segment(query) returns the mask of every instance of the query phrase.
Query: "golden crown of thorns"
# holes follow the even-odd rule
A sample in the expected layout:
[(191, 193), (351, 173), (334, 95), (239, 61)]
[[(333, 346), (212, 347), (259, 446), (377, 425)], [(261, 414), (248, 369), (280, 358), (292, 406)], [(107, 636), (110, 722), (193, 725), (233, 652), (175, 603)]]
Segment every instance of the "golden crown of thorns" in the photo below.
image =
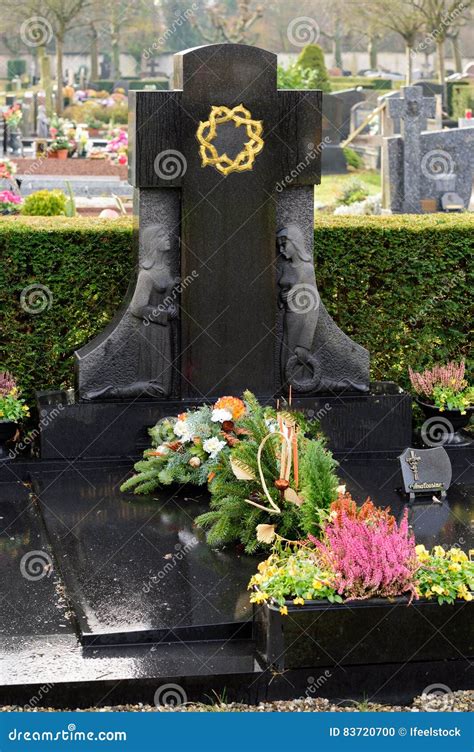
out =
[[(263, 129), (263, 122), (252, 119), (250, 112), (241, 104), (231, 109), (224, 106), (212, 106), (208, 121), (200, 121), (196, 134), (198, 140), (200, 144), (200, 154), (202, 162), (202, 167), (212, 165), (225, 176), (232, 172), (240, 172), (252, 169), (256, 156), (263, 150), (264, 142), (261, 136)], [(216, 135), (218, 125), (233, 121), (236, 127), (244, 126), (249, 140), (245, 142), (243, 148), (234, 159), (230, 159), (226, 153), (220, 156), (212, 142)]]

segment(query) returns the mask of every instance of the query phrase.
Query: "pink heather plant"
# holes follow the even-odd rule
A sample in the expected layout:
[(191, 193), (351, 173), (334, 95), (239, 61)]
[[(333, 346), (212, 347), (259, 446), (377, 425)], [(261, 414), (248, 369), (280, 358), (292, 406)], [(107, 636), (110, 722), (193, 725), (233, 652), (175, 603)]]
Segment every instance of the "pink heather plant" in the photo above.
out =
[(413, 581), (418, 565), (415, 549), (415, 539), (408, 529), (408, 522), (406, 512), (399, 526), (388, 517), (379, 519), (363, 519), (342, 513), (326, 525), (322, 542), (309, 535), (310, 539), (317, 548), (324, 567), (336, 573), (337, 592), (348, 600), (376, 597), (393, 597), (409, 593), (411, 598), (418, 597)]
[(5, 371), (6, 372), (0, 372), (0, 397), (4, 397), (9, 395), (13, 389), (17, 388), (16, 382), (13, 376), (9, 372)]
[(463, 391), (467, 384), (464, 378), (465, 372), (465, 361), (458, 363), (452, 361), (447, 364), (440, 366), (435, 366), (422, 372), (415, 372), (409, 366), (409, 375), (411, 383), (415, 392), (428, 398), (433, 397), (433, 390), (437, 387), (449, 388), (455, 393)]

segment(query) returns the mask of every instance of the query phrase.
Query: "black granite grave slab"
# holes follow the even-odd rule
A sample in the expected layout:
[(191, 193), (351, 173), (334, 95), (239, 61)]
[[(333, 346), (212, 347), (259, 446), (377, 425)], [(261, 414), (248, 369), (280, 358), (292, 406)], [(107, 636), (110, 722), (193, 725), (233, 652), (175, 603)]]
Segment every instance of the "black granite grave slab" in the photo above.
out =
[(156, 494), (153, 499), (121, 494), (119, 487), (131, 468), (85, 469), (77, 463), (66, 471), (41, 475), (34, 483), (46, 524), (77, 620), (82, 642), (88, 645), (126, 642), (223, 639), (250, 636), (248, 621), (251, 615), (246, 588), (257, 562), (254, 558), (241, 556), (237, 549), (221, 552), (214, 551), (205, 543), (203, 534), (193, 529), (193, 518), (205, 508), (205, 497), (193, 488), (168, 490)]
[(39, 510), (31, 495), (29, 487), (20, 481), (0, 482), (0, 635), (14, 634), (21, 636), (40, 634), (63, 634), (72, 632), (71, 623), (66, 613), (66, 606), (61, 589), (52, 551), (48, 541)]
[[(148, 431), (161, 417), (173, 415), (212, 400), (131, 400), (67, 404), (65, 392), (38, 393), (38, 408), (43, 420), (40, 428), (41, 456), (43, 460), (82, 459), (105, 457), (135, 457), (141, 455), (150, 442)], [(294, 397), (293, 404), (295, 408), (306, 412), (308, 416), (320, 420), (322, 429), (328, 437), (331, 450), (356, 452), (402, 450), (411, 444), (412, 436), (412, 397), (390, 382), (376, 382), (371, 385), (371, 393), (365, 394), (351, 392), (322, 394), (312, 397)], [(260, 396), (261, 401), (275, 405), (274, 396)]]

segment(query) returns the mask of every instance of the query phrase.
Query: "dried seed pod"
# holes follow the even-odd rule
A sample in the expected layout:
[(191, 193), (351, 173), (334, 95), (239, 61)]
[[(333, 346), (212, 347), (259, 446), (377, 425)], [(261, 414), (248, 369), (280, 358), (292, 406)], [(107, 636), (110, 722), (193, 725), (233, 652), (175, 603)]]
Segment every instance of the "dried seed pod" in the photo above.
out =
[(289, 486), (289, 481), (283, 478), (280, 478), (274, 481), (274, 485), (280, 492), (284, 492)]

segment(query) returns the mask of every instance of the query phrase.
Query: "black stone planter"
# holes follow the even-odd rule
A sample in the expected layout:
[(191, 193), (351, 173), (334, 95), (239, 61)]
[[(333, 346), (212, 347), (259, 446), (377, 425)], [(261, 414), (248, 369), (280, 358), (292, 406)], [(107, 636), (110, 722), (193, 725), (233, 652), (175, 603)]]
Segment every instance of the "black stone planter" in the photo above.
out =
[(446, 410), (442, 411), (432, 404), (424, 402), (417, 398), (415, 399), (423, 411), (426, 418), (426, 422), (422, 428), (421, 435), (424, 443), (430, 446), (441, 445), (462, 446), (466, 446), (472, 443), (472, 439), (467, 434), (462, 431), (469, 423), (474, 410), (472, 407), (467, 409), (464, 415), (460, 410)]
[(17, 428), (17, 423), (10, 421), (0, 421), (0, 461), (4, 461), (10, 459), (9, 454), (9, 450), (6, 445), (8, 441), (10, 441), (14, 438)]
[(457, 601), (454, 605), (440, 605), (435, 601), (420, 600), (408, 605), (408, 598), (374, 599), (366, 601), (353, 601), (346, 604), (331, 604), (326, 601), (311, 602), (304, 606), (295, 606), (288, 601), (288, 615), (282, 617), (277, 606), (263, 604), (254, 608), (254, 635), (259, 656), (268, 665), (279, 671), (290, 669), (379, 664), (403, 664), (413, 661), (447, 661), (474, 656), (474, 633), (472, 626), (474, 602)]

